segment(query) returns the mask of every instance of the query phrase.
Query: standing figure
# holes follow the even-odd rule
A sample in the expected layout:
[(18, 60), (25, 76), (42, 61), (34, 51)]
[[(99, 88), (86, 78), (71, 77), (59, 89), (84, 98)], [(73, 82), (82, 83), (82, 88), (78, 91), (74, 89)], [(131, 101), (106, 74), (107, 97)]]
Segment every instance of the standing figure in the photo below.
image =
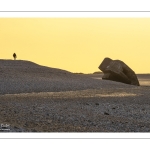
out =
[(16, 53), (15, 52), (13, 55), (14, 59), (15, 61), (17, 57)]

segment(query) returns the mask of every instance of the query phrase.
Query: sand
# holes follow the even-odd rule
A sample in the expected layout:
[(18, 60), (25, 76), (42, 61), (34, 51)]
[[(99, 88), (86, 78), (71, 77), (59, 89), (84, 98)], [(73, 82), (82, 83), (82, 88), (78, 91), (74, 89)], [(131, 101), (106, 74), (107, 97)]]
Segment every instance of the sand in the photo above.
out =
[[(63, 70), (41, 66), (31, 62), (18, 60), (17, 61), (7, 60), (0, 60), (0, 125), (1, 132), (150, 132), (150, 98), (149, 93), (150, 87), (146, 80), (149, 80), (150, 75), (138, 75), (141, 86), (135, 86), (111, 81), (101, 80), (101, 75), (95, 75), (91, 74), (87, 75), (81, 74), (76, 74)], [(3, 126), (7, 124), (7, 128)]]

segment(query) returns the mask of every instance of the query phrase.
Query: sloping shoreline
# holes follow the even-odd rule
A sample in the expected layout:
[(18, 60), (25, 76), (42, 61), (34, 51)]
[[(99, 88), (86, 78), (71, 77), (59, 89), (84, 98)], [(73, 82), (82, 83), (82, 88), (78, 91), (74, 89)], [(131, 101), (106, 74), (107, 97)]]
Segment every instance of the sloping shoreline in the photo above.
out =
[(8, 61), (0, 60), (0, 94), (13, 94), (20, 93), (41, 92), (51, 92), (68, 91), (75, 90), (94, 89), (105, 88), (114, 87), (116, 86), (122, 88), (127, 87), (132, 88), (132, 86), (121, 83), (107, 81), (101, 80), (96, 80), (86, 75), (80, 75), (71, 73), (64, 70), (46, 67), (37, 65), (33, 63), (26, 61), (14, 61), (10, 60)]

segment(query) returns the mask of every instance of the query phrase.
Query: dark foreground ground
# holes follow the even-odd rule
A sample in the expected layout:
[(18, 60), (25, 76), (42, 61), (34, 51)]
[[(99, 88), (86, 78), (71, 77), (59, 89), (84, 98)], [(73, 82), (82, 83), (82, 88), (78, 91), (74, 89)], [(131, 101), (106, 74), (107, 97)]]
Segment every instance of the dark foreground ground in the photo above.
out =
[(150, 132), (150, 98), (149, 94), (150, 88), (149, 83), (150, 75), (138, 75), (141, 86), (134, 86), (116, 82), (100, 80), (101, 75), (77, 75), (61, 70), (44, 67), (28, 62), (18, 61), (14, 62), (13, 67), (11, 66), (13, 61), (0, 61), (0, 72), (1, 70), (0, 79), (0, 131), (3, 132)]

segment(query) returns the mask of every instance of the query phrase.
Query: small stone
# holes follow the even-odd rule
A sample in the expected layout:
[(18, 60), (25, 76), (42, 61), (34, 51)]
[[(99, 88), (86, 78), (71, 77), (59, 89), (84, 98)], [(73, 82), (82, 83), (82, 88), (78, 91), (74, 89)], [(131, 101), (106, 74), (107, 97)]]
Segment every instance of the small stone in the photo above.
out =
[(18, 129), (18, 127), (14, 126), (15, 129)]
[(63, 118), (64, 117), (60, 117), (61, 121)]
[(24, 126), (28, 126), (28, 123), (25, 123)]
[(30, 130), (33, 132), (37, 132), (38, 131), (34, 129)]
[(52, 120), (49, 120), (46, 122), (51, 123), (52, 123)]
[(109, 113), (105, 112), (104, 111), (104, 115), (109, 115)]
[(88, 122), (93, 122), (90, 120), (88, 120)]
[(99, 105), (99, 103), (95, 103), (95, 105)]

